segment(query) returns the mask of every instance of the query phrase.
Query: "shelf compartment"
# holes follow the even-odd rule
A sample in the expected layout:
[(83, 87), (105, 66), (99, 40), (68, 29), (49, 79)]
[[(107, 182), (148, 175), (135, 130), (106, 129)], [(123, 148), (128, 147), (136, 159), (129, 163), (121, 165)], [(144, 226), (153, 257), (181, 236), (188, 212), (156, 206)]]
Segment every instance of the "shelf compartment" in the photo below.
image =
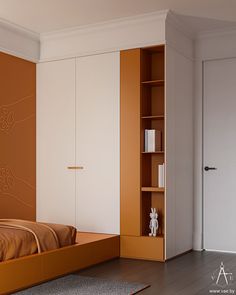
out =
[(141, 117), (142, 119), (149, 120), (162, 120), (166, 117), (163, 115), (154, 115), (150, 116), (145, 116)]
[(165, 161), (164, 160), (164, 153), (147, 153), (149, 154), (144, 154), (141, 158), (141, 163), (142, 167), (141, 174), (141, 179), (142, 185), (141, 183), (141, 188), (157, 188), (159, 187), (158, 182), (158, 165), (162, 165)]
[[(145, 119), (141, 119), (141, 142), (142, 148), (141, 152), (145, 154), (164, 154), (165, 148), (165, 132), (164, 119), (163, 115), (155, 115), (155, 116), (148, 117), (150, 116), (145, 116), (144, 115)], [(147, 152), (147, 148), (145, 151), (145, 130), (152, 129), (159, 131), (160, 133), (161, 131), (161, 143), (158, 144), (158, 146), (156, 146), (155, 151), (151, 152)]]
[(143, 187), (142, 186), (141, 191), (146, 192), (165, 192), (165, 188), (153, 187)]
[(165, 66), (164, 67), (165, 61), (165, 50), (164, 46), (159, 46), (154, 49), (153, 47), (151, 51), (149, 48), (147, 48), (142, 49), (141, 68), (142, 72), (141, 73), (141, 81), (157, 81), (161, 80), (164, 81), (165, 74), (164, 70)]
[(141, 82), (142, 85), (147, 86), (154, 87), (163, 86), (165, 82), (164, 80), (151, 80), (149, 81), (145, 81)]
[(164, 211), (165, 213), (164, 207), (165, 199), (163, 194), (158, 192), (152, 192), (147, 191), (143, 192), (142, 191), (142, 196), (141, 200), (142, 206), (142, 236), (146, 236), (148, 238), (153, 238), (149, 236), (150, 230), (149, 226), (150, 222), (150, 216), (151, 208), (156, 208), (158, 215), (158, 221), (159, 225), (157, 235), (157, 237), (153, 237), (154, 238), (163, 237), (165, 232), (164, 225), (165, 222), (164, 217)]
[(142, 96), (141, 113), (142, 118), (143, 117), (156, 116), (161, 116), (165, 113), (164, 102), (165, 92), (164, 87), (142, 87)]

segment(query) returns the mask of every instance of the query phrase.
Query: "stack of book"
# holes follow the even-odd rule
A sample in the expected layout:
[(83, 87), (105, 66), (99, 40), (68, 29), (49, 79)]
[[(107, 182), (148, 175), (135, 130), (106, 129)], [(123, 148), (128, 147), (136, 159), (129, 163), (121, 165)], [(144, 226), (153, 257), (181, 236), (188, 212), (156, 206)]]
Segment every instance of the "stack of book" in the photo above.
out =
[(145, 152), (152, 152), (161, 151), (161, 131), (160, 131), (153, 129), (145, 129)]
[(163, 163), (162, 165), (158, 165), (158, 187), (163, 188), (165, 187), (165, 164)]

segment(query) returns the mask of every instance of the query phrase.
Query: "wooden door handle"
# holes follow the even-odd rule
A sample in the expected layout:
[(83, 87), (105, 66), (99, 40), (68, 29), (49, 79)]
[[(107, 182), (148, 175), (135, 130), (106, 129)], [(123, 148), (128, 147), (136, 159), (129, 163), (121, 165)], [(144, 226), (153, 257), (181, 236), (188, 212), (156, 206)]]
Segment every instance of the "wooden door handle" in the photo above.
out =
[(81, 166), (68, 166), (67, 168), (71, 170), (72, 170), (75, 169), (73, 170), (83, 169), (83, 167)]

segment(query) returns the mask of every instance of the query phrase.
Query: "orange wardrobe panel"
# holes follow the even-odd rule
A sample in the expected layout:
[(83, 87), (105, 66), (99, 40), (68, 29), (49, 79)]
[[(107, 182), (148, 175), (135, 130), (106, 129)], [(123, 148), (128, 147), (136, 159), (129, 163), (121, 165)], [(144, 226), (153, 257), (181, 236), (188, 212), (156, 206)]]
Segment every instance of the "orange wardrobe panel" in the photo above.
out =
[(0, 53), (0, 218), (20, 218), (24, 219), (35, 220), (36, 182), (36, 133), (35, 129), (36, 125), (36, 108), (35, 104), (36, 98), (36, 64), (4, 53)]
[(120, 206), (121, 216), (121, 230), (120, 228), (121, 235), (139, 236), (141, 232), (140, 205), (140, 123), (140, 49), (133, 49), (131, 50), (126, 50), (121, 52), (120, 59), (120, 77), (121, 91), (120, 95), (121, 103), (120, 101), (121, 124), (120, 128), (121, 132), (120, 137), (120, 144), (121, 194)]

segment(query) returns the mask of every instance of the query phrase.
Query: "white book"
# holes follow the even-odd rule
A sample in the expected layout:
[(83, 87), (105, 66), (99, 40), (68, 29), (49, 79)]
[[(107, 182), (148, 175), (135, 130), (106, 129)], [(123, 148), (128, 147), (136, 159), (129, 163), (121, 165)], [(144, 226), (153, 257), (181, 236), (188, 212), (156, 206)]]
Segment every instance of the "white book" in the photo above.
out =
[(150, 152), (161, 151), (161, 131), (153, 129), (145, 129), (144, 142), (144, 151), (146, 152)]
[(163, 165), (158, 165), (158, 187), (163, 188), (165, 187), (165, 164), (161, 164)]
[(148, 129), (148, 152), (155, 152), (155, 131), (154, 129), (150, 129), (149, 131)]
[(145, 139), (145, 144), (144, 151), (147, 152), (148, 152), (148, 131), (150, 130), (146, 129), (145, 130), (145, 136), (144, 141)]

